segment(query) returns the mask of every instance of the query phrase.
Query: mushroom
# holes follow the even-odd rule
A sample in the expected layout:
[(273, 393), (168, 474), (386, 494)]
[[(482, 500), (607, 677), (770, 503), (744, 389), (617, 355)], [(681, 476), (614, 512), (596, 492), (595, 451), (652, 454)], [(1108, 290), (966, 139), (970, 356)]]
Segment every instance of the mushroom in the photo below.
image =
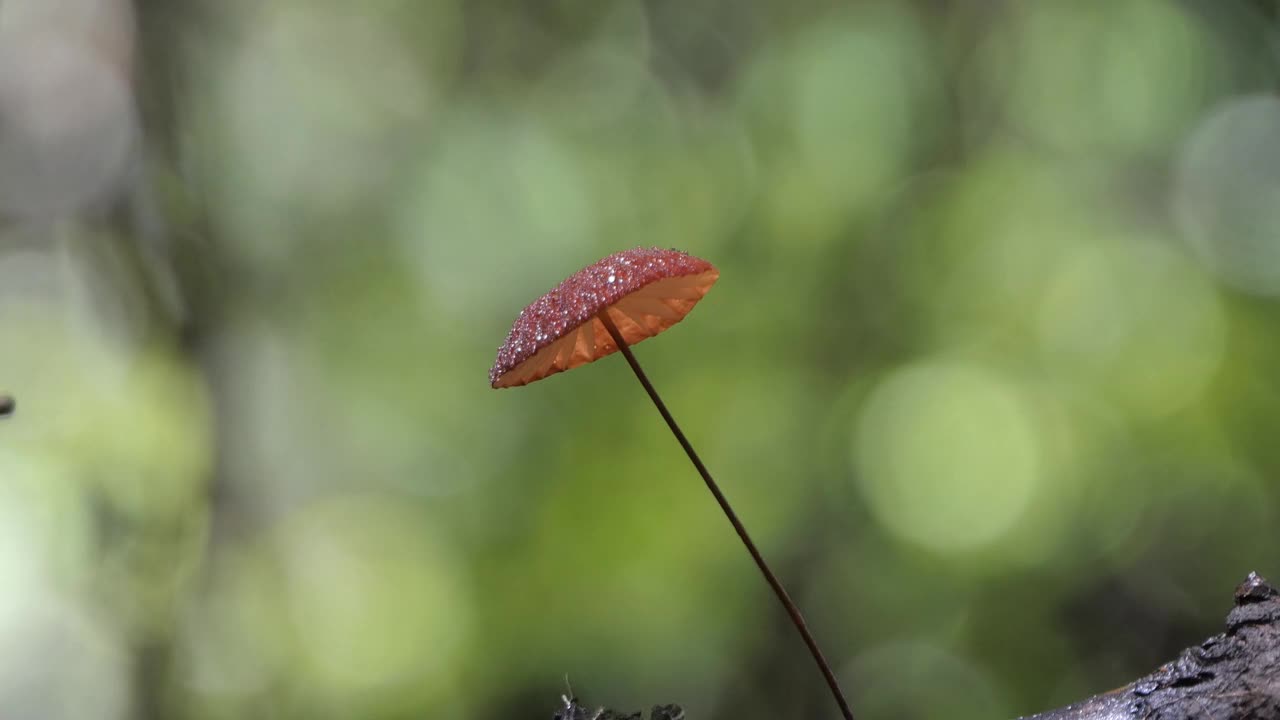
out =
[(709, 262), (673, 249), (636, 248), (611, 255), (578, 271), (524, 309), (517, 318), (489, 374), (492, 388), (517, 387), (620, 351), (707, 486), (790, 617), (818, 665), (846, 720), (854, 718), (832, 671), (797, 608), (752, 541), (749, 534), (635, 358), (630, 347), (679, 323), (717, 280), (720, 272)]

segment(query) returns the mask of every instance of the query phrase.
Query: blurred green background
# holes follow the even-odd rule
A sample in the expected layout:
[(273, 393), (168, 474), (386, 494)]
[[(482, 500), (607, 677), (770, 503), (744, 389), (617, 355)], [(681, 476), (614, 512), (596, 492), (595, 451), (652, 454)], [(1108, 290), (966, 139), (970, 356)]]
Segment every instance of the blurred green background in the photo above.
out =
[(633, 245), (675, 246), (716, 263), (722, 280), (684, 322), (636, 352), (806, 614), (861, 718), (1003, 718), (1047, 708), (1123, 684), (1220, 628), (1232, 588), (1250, 570), (1280, 576), (1280, 13), (1275, 2), (1082, 1), (428, 0), (5, 0), (0, 10), (0, 389), (18, 396), (18, 414), (0, 425), (0, 708), (4, 720), (307, 718), (550, 718), (567, 678), (585, 702), (630, 709), (677, 701), (695, 718), (835, 717), (835, 706), (781, 609), (618, 356), (515, 391), (491, 391), (485, 373), (517, 312), (573, 270)]

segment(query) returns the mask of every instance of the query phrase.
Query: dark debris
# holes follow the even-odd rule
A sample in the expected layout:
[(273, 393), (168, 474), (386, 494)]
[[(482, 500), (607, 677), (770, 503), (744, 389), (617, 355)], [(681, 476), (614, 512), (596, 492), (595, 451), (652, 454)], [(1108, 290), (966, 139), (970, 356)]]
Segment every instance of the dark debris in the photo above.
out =
[(1280, 593), (1263, 578), (1255, 572), (1251, 572), (1243, 583), (1236, 587), (1234, 598), (1237, 606), (1261, 602), (1276, 596)]
[[(562, 705), (553, 716), (553, 720), (645, 720), (641, 712), (625, 713), (605, 708), (599, 708), (581, 705), (576, 698), (570, 698), (562, 696)], [(670, 704), (666, 705), (656, 705), (651, 709), (649, 720), (685, 720), (685, 713), (679, 705)]]

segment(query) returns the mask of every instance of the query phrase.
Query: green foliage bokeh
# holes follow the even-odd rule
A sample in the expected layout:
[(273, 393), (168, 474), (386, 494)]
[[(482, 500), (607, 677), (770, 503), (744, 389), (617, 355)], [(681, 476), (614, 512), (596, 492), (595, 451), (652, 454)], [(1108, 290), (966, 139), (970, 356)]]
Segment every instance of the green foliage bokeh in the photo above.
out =
[(567, 677), (584, 701), (628, 709), (677, 701), (691, 718), (833, 717), (835, 708), (786, 618), (619, 357), (516, 390), (491, 391), (485, 373), (518, 310), (582, 265), (637, 244), (676, 247), (716, 263), (722, 279), (692, 315), (636, 352), (809, 619), (861, 718), (1018, 716), (1118, 686), (1217, 629), (1234, 585), (1250, 570), (1280, 576), (1280, 111), (1275, 11), (1266, 2), (767, 2), (241, 1), (119, 2), (120, 23), (87, 29), (33, 2), (0, 5), (0, 38), (23, 39), (75, 24), (70, 45), (113, 73), (137, 109), (114, 200), (57, 205), (80, 186), (19, 175), (25, 135), (0, 135), (0, 389), (20, 399), (0, 435), (0, 716), (55, 718), (550, 718)]

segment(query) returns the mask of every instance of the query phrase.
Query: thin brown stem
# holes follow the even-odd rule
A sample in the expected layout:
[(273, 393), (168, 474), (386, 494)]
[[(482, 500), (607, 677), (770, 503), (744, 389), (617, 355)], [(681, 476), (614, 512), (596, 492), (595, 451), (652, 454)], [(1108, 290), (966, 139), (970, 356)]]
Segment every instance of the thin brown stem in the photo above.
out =
[(819, 648), (798, 608), (764, 559), (729, 503), (649, 380), (606, 310), (597, 316), (611, 336), (633, 371), (720, 506), (770, 586), (784, 607), (820, 669), (845, 719), (853, 720), (853, 714), (826, 659)]

